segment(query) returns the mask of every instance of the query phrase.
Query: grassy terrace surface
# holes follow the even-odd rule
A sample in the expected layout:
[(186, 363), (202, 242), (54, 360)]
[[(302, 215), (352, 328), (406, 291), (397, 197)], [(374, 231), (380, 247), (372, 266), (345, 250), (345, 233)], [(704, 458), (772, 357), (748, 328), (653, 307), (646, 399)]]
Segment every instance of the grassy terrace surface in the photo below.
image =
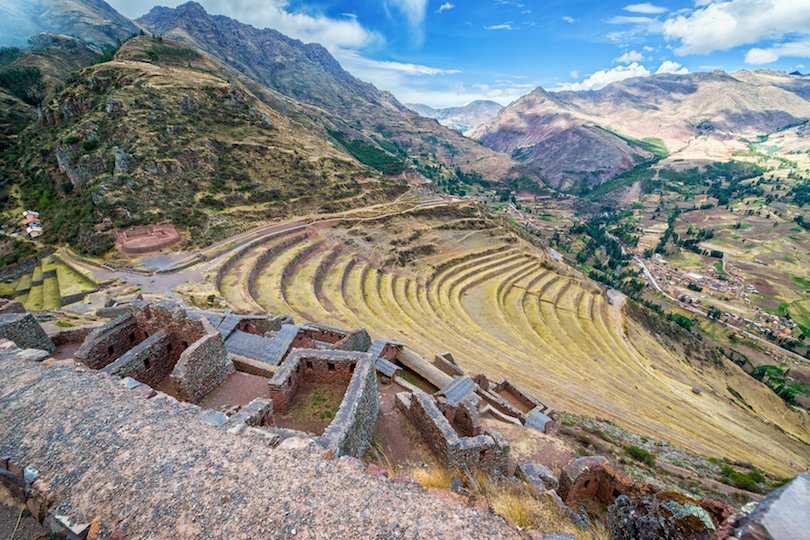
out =
[[(365, 221), (361, 227), (348, 223), (287, 233), (243, 252), (223, 275), (220, 293), (235, 309), (253, 309), (256, 304), (270, 313), (290, 313), (298, 320), (311, 320), (346, 327), (365, 327), (374, 336), (402, 341), (427, 358), (449, 349), (467, 372), (483, 372), (493, 380), (505, 376), (536, 391), (541, 398), (559, 408), (609, 419), (635, 431), (661, 437), (704, 454), (751, 462), (784, 476), (808, 465), (808, 415), (787, 408), (777, 396), (733, 366), (694, 365), (684, 359), (683, 352), (661, 344), (644, 328), (610, 303), (598, 287), (567, 270), (555, 267), (541, 251), (494, 228), (461, 220), (448, 227), (448, 220), (417, 216), (390, 219)], [(402, 265), (390, 262), (415, 250), (423, 254)], [(753, 411), (735, 401), (727, 387), (740, 394)], [(251, 289), (243, 277), (252, 271), (256, 277)], [(271, 246), (283, 246), (268, 257), (261, 257)], [(693, 385), (704, 389), (700, 396), (691, 391)]]
[(0, 290), (0, 296), (12, 297), (23, 303), (27, 311), (38, 311), (56, 309), (62, 306), (63, 299), (68, 300), (75, 295), (92, 292), (98, 289), (97, 284), (55, 256), (47, 256), (31, 270), (10, 283), (2, 283)]

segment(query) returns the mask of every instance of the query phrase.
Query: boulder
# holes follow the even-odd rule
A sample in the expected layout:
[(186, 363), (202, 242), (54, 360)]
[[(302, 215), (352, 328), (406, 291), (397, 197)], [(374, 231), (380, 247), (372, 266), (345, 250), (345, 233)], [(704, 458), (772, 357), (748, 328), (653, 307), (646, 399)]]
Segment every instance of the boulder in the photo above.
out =
[(738, 528), (738, 537), (747, 540), (774, 540), (786, 538), (810, 538), (810, 473), (802, 473), (780, 488), (767, 495), (747, 517), (743, 518), (742, 524)]
[(522, 462), (517, 465), (516, 474), (517, 477), (534, 486), (540, 494), (548, 489), (557, 489), (559, 482), (557, 477), (546, 467), (541, 464), (530, 462)]
[(558, 493), (567, 504), (572, 501), (597, 500), (606, 505), (612, 504), (619, 495), (639, 496), (652, 493), (652, 489), (646, 484), (635, 482), (626, 474), (609, 463), (604, 456), (588, 456), (571, 460), (563, 469), (559, 481)]
[(716, 528), (709, 513), (694, 500), (681, 494), (673, 492), (663, 492), (658, 494), (632, 498), (622, 495), (617, 498), (615, 503), (608, 508), (608, 526), (611, 537), (615, 540), (655, 540), (663, 538), (670, 540), (698, 540), (707, 539), (715, 532)]

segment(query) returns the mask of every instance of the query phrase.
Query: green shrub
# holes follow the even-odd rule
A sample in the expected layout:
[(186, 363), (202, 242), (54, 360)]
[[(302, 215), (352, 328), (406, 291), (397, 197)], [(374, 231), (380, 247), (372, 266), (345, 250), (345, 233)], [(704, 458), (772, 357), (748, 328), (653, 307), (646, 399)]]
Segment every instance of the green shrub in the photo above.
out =
[(24, 54), (22, 50), (16, 47), (0, 47), (0, 65), (4, 65), (9, 64), (14, 61), (22, 57)]
[(82, 147), (85, 152), (91, 152), (96, 149), (98, 148), (100, 143), (96, 140), (92, 140), (87, 140), (82, 143)]
[(12, 67), (0, 71), (0, 87), (5, 88), (10, 94), (31, 105), (39, 105), (44, 96), (44, 86), (42, 79), (41, 71), (37, 68), (31, 67)]
[(396, 157), (375, 146), (366, 143), (360, 140), (347, 141), (343, 133), (336, 131), (328, 130), (329, 134), (345, 147), (348, 152), (360, 162), (373, 168), (387, 175), (394, 176), (401, 174), (404, 169), (404, 165), (402, 161)]
[(650, 452), (644, 449), (634, 445), (625, 445), (624, 448), (625, 452), (632, 458), (637, 461), (644, 463), (651, 467), (655, 465), (655, 456)]
[(721, 469), (721, 481), (732, 486), (749, 491), (756, 491), (758, 484), (764, 480), (764, 476), (760, 472), (755, 469), (747, 473), (743, 473), (728, 465), (723, 465)]

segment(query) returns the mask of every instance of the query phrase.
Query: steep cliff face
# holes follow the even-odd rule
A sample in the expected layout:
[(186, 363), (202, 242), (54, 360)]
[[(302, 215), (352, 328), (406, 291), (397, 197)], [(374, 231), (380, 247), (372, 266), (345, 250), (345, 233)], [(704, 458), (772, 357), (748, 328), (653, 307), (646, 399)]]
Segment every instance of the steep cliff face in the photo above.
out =
[(718, 72), (677, 75), (659, 75), (616, 82), (598, 91), (566, 92), (550, 92), (539, 88), (510, 105), (489, 123), (476, 128), (469, 134), (489, 148), (511, 154), (513, 158), (539, 171), (552, 186), (568, 189), (601, 183), (655, 156), (664, 147), (672, 156), (689, 149), (690, 145), (715, 141), (731, 141), (781, 129), (810, 118), (810, 78), (758, 71), (729, 74)]
[(320, 45), (302, 43), (271, 29), (258, 29), (223, 16), (209, 15), (198, 3), (190, 2), (175, 8), (155, 8), (137, 21), (154, 33), (193, 44), (252, 80), (272, 90), (276, 95), (261, 95), (264, 100), (278, 100), (278, 94), (294, 102), (286, 106), (296, 107), (316, 125), (344, 134), (347, 140), (357, 139), (405, 159), (417, 159), (423, 165), (436, 165), (448, 172), (458, 166), (466, 170), (475, 170), (496, 181), (509, 175), (514, 163), (509, 157), (491, 151), (427, 118), (423, 118), (406, 108), (389, 93), (383, 92), (351, 75)]
[(78, 37), (99, 48), (109, 47), (139, 31), (137, 26), (102, 0), (5, 0), (0, 6), (0, 45), (25, 46), (31, 36), (44, 32), (58, 33)]

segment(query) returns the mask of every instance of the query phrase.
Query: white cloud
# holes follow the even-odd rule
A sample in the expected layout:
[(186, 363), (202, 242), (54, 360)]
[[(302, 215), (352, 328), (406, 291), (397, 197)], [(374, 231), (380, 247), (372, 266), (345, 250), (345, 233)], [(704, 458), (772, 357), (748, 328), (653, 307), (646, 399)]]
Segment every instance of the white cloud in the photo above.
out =
[(760, 48), (753, 48), (748, 51), (745, 57), (745, 63), (753, 65), (761, 65), (771, 63), (777, 61), (782, 57), (798, 57), (805, 58), (810, 57), (810, 40), (791, 42), (774, 45), (766, 49)]
[(446, 3), (441, 4), (437, 10), (436, 13), (440, 13), (454, 9), (456, 6), (453, 4), (449, 2), (444, 2)]
[[(359, 49), (384, 40), (379, 34), (364, 27), (353, 17), (337, 19), (318, 14), (312, 14), (288, 10), (287, 0), (199, 0), (208, 13), (225, 15), (260, 28), (273, 28), (291, 37), (307, 42), (320, 43), (331, 51), (343, 48)], [(155, 5), (155, 0), (108, 0), (111, 5), (129, 17), (138, 17)], [(160, 5), (177, 6), (186, 0), (161, 0)]]
[(485, 27), (486, 30), (504, 30), (509, 31), (513, 29), (511, 23), (501, 23), (503, 24), (498, 24), (486, 26)]
[(665, 60), (654, 73), (659, 74), (686, 74), (690, 72), (687, 68), (676, 62)]
[(579, 72), (576, 70), (574, 70), (569, 73), (569, 77), (573, 79), (578, 79), (579, 77)]
[[(790, 34), (810, 34), (810, 0), (716, 0), (699, 4), (699, 8), (686, 14), (679, 15), (666, 21), (663, 30), (667, 39), (681, 43), (675, 50), (677, 54), (706, 54), (719, 50), (726, 50), (737, 46), (756, 42), (762, 39), (777, 39)], [(755, 60), (762, 60), (773, 56), (757, 52), (753, 55)]]
[(573, 17), (569, 16), (564, 16), (563, 15), (562, 20), (570, 24), (574, 24), (576, 21)]
[(371, 71), (386, 71), (409, 75), (424, 75), (428, 76), (443, 75), (452, 75), (463, 73), (459, 70), (455, 69), (446, 69), (438, 68), (417, 64), (388, 61), (374, 60), (363, 56), (353, 51), (340, 51), (335, 56), (346, 66), (350, 66), (350, 70)]
[(625, 6), (623, 9), (629, 12), (635, 13), (648, 14), (660, 14), (664, 13), (668, 11), (668, 9), (664, 7), (658, 6), (645, 2), (646, 3), (633, 4)]
[(419, 45), (424, 41), (424, 30), (423, 26), (427, 7), (427, 0), (385, 0), (387, 5), (391, 5), (395, 7), (404, 14), (409, 24), (413, 38)]
[(633, 24), (647, 26), (652, 26), (657, 25), (660, 21), (657, 19), (651, 17), (641, 16), (616, 16), (609, 19), (608, 22), (610, 24)]
[(642, 62), (645, 58), (643, 54), (635, 50), (631, 50), (626, 52), (619, 57), (613, 60), (616, 62), (625, 64), (629, 64), (635, 62)]
[(571, 90), (575, 91), (584, 90), (598, 90), (612, 83), (634, 77), (650, 76), (650, 71), (641, 64), (635, 62), (629, 65), (617, 66), (613, 68), (597, 71), (582, 81), (575, 83), (571, 83), (557, 86), (553, 90)]
[(650, 46), (644, 46), (643, 49), (646, 52), (650, 52), (654, 51), (654, 48)]

